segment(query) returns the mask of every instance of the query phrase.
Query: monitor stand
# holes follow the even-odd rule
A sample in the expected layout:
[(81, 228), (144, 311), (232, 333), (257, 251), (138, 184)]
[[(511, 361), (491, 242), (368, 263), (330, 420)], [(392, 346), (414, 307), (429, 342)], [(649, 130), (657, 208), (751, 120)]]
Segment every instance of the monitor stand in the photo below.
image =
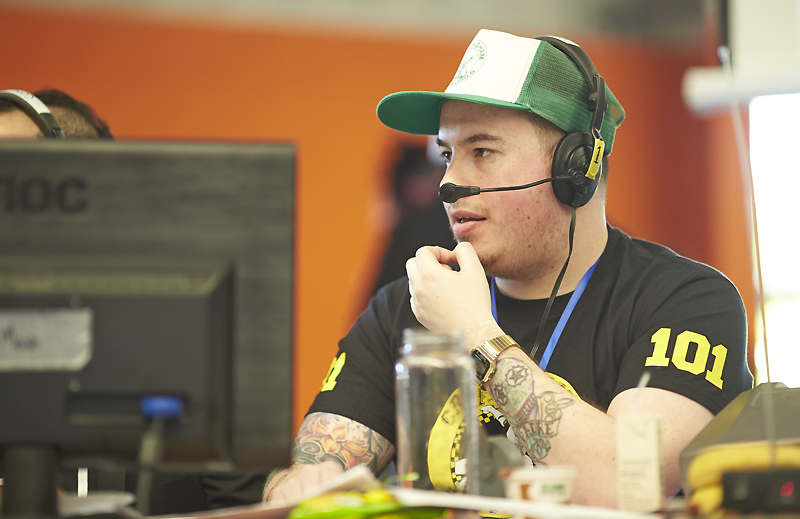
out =
[(58, 518), (57, 485), (58, 454), (54, 446), (8, 445), (3, 447), (3, 484), (2, 515), (4, 519), (15, 518)]

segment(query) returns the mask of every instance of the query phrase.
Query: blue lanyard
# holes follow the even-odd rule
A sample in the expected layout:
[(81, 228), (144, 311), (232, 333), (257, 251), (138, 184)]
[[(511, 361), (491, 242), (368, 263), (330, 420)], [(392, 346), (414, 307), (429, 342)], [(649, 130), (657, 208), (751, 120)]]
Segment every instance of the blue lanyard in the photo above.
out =
[[(600, 258), (599, 258), (584, 274), (569, 300), (561, 316), (551, 337), (539, 363), (540, 368), (545, 371), (555, 347), (569, 318), (583, 293), (598, 263)], [(491, 304), (492, 314), (497, 322), (497, 310), (495, 294), (495, 280), (492, 276), (491, 291)]]

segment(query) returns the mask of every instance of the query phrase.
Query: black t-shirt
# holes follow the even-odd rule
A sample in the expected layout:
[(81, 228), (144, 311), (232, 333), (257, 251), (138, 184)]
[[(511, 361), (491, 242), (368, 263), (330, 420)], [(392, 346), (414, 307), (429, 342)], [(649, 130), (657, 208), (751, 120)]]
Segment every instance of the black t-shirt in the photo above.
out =
[[(753, 380), (746, 364), (746, 318), (741, 298), (732, 283), (717, 270), (678, 255), (663, 246), (632, 238), (609, 226), (609, 237), (604, 253), (566, 325), (548, 363), (547, 373), (571, 387), (582, 399), (605, 411), (616, 395), (637, 385), (645, 369), (652, 374), (648, 386), (671, 391), (693, 399), (716, 414), (741, 392), (752, 387)], [(421, 326), (411, 311), (407, 279), (401, 279), (382, 288), (339, 345), (339, 352), (309, 412), (337, 413), (363, 424), (395, 444), (394, 369), (405, 328)], [(497, 292), (498, 325), (528, 352), (533, 348), (546, 300), (514, 300)], [(539, 359), (571, 295), (557, 296), (547, 320), (544, 340), (535, 357)]]

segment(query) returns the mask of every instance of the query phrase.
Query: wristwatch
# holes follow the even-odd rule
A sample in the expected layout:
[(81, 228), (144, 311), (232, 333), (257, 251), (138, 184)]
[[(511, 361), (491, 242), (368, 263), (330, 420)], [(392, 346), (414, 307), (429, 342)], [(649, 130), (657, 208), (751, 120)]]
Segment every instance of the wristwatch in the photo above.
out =
[(485, 342), (474, 349), (471, 353), (476, 362), (476, 373), (478, 382), (482, 384), (487, 382), (493, 375), (496, 369), (496, 360), (500, 353), (510, 347), (520, 347), (509, 335), (502, 335)]

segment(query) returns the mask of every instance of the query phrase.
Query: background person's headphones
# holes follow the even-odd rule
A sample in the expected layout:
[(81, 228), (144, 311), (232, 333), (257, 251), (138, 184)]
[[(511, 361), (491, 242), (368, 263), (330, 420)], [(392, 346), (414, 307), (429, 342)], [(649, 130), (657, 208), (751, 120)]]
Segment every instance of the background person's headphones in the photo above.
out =
[(9, 101), (19, 107), (37, 124), (45, 138), (64, 138), (65, 135), (53, 116), (48, 106), (31, 93), (21, 90), (2, 90), (0, 93), (0, 98)]
[(589, 132), (570, 132), (560, 140), (555, 149), (551, 171), (553, 190), (558, 200), (567, 205), (575, 208), (583, 206), (592, 198), (601, 177), (604, 142), (600, 133), (607, 106), (605, 81), (599, 74), (587, 53), (570, 41), (550, 36), (542, 36), (535, 39), (549, 43), (562, 52), (574, 62), (583, 76), (589, 89), (587, 107), (592, 113)]

